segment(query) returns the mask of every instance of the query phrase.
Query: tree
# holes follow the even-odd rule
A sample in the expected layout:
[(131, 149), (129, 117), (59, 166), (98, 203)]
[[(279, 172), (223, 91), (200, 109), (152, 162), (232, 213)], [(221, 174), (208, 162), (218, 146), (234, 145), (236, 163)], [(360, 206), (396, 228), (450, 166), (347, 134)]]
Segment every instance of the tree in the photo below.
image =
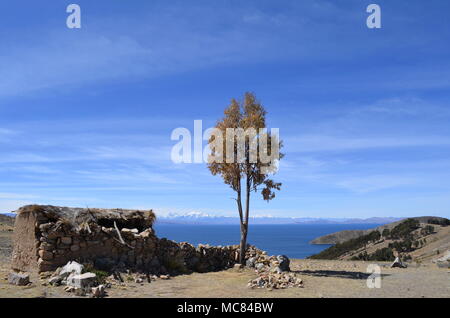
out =
[[(252, 93), (245, 93), (242, 103), (233, 98), (231, 104), (225, 109), (223, 118), (218, 121), (209, 138), (209, 145), (211, 152), (208, 158), (208, 168), (213, 175), (220, 175), (225, 184), (229, 185), (236, 194), (237, 209), (239, 214), (241, 235), (240, 244), (240, 263), (244, 265), (247, 242), (251, 193), (260, 191), (264, 200), (269, 201), (275, 197), (275, 190), (280, 190), (282, 184), (274, 182), (269, 176), (277, 172), (278, 162), (283, 156), (278, 150), (283, 146), (277, 134), (267, 131), (266, 122), (266, 112), (264, 108)], [(243, 194), (245, 198), (245, 210), (243, 204)]]

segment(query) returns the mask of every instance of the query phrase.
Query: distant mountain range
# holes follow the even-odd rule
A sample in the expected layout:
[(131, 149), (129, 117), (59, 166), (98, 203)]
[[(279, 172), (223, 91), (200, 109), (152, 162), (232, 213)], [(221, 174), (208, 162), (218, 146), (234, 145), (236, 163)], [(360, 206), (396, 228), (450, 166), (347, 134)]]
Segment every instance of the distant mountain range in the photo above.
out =
[[(363, 219), (357, 218), (313, 218), (309, 217), (301, 218), (284, 217), (264, 216), (250, 217), (251, 224), (378, 224), (376, 225), (391, 223), (400, 220), (404, 218), (386, 217), (375, 217)], [(224, 224), (239, 224), (239, 217), (217, 216), (196, 212), (191, 212), (186, 214), (169, 214), (165, 216), (159, 216), (157, 219), (157, 223), (164, 224)], [(15, 217), (16, 213), (0, 213), (11, 217)]]
[[(262, 216), (252, 217), (250, 219), (251, 224), (384, 224), (394, 222), (403, 218), (385, 217), (387, 218), (374, 217), (365, 219), (351, 218), (296, 218), (284, 217)], [(193, 212), (184, 215), (170, 214), (166, 216), (161, 216), (157, 218), (157, 223), (164, 224), (239, 224), (239, 218), (237, 217), (216, 216), (200, 213)]]
[(10, 225), (8, 226), (13, 226), (14, 224), (14, 217), (12, 217), (9, 215), (0, 213), (0, 225), (3, 224)]
[(0, 212), (0, 214), (5, 215), (10, 217), (14, 217), (15, 219), (16, 214), (14, 213), (4, 213)]

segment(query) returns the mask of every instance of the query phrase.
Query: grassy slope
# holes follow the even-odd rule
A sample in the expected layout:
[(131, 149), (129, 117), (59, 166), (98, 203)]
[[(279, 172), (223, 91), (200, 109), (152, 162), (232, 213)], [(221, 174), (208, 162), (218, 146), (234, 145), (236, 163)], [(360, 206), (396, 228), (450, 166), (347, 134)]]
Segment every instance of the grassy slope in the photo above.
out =
[[(404, 221), (406, 219), (402, 219), (402, 220), (386, 224), (372, 229), (364, 230), (348, 230), (340, 231), (318, 237), (311, 241), (310, 244), (335, 244), (342, 243), (349, 240), (365, 235), (375, 230), (377, 230), (381, 232), (385, 229), (391, 229)], [(428, 219), (445, 220), (445, 218), (429, 216), (424, 216), (420, 217), (413, 217), (412, 219), (418, 220), (421, 223), (427, 223)]]
[[(382, 232), (380, 227), (359, 237), (351, 239), (335, 245), (309, 258), (314, 259), (354, 259), (369, 260), (388, 261), (393, 260), (396, 251), (402, 252), (404, 256), (410, 256), (416, 260), (431, 258), (450, 248), (450, 226), (443, 226), (432, 224), (434, 231), (433, 233), (427, 233), (423, 231), (431, 224), (420, 222), (428, 222), (430, 217), (421, 217), (400, 222), (396, 222), (392, 225), (383, 226), (382, 229), (390, 229), (390, 234), (386, 236), (380, 235)], [(433, 218), (440, 221), (447, 220), (440, 218)], [(421, 244), (415, 246), (416, 242)]]

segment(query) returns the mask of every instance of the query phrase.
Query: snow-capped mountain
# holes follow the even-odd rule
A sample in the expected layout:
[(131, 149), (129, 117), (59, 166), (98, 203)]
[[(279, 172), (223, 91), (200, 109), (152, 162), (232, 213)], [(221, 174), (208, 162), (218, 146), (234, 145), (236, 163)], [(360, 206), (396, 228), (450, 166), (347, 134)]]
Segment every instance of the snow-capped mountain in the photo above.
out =
[(5, 213), (7, 212), (4, 213), (0, 212), (0, 214), (15, 218), (16, 214), (17, 213)]
[[(385, 224), (395, 222), (404, 218), (386, 217), (375, 217), (363, 219), (357, 218), (314, 218), (308, 217), (302, 218), (282, 217), (278, 217), (270, 215), (257, 215), (250, 217), (250, 223), (253, 224)], [(171, 213), (157, 217), (157, 223), (162, 224), (239, 224), (239, 218), (232, 216), (219, 216), (201, 212), (194, 211), (183, 214)], [(11, 217), (15, 217), (16, 213), (0, 213)]]
[(172, 213), (170, 213), (166, 216), (163, 217), (168, 218), (176, 218), (183, 217), (196, 219), (194, 218), (208, 218), (213, 217), (215, 216), (205, 213), (200, 212), (192, 211), (194, 212), (189, 212), (184, 214)]
[[(250, 218), (250, 223), (253, 224), (359, 224), (384, 224), (394, 222), (400, 220), (401, 218), (388, 217), (382, 218), (377, 217), (365, 219), (351, 218), (303, 218), (281, 217), (276, 217), (268, 215), (257, 215)], [(157, 223), (164, 224), (239, 224), (239, 217), (223, 216), (218, 216), (200, 212), (190, 212), (185, 214), (180, 214), (170, 213), (164, 216), (157, 217)]]

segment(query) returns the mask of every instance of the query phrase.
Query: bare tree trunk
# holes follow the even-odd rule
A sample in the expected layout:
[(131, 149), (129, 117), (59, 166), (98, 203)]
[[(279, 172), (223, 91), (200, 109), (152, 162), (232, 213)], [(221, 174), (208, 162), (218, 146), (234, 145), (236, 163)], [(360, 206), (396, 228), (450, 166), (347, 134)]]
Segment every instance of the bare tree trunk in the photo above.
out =
[(240, 224), (242, 225), (244, 223), (243, 212), (242, 205), (241, 190), (241, 186), (240, 179), (238, 185), (237, 197), (236, 201), (237, 201), (239, 217), (240, 217)]
[(241, 223), (241, 232), (240, 251), (240, 255), (239, 263), (243, 265), (245, 265), (245, 257), (247, 241), (248, 225), (249, 224), (245, 224)]
[(248, 226), (249, 222), (249, 218), (250, 196), (250, 180), (247, 175), (246, 186), (246, 204), (244, 221), (242, 222), (241, 223), (241, 232), (240, 253), (240, 263), (245, 266), (245, 256), (247, 245)]
[(243, 212), (242, 202), (241, 191), (241, 183), (239, 179), (238, 186), (237, 197), (236, 202), (237, 200), (238, 209), (240, 220), (240, 228), (241, 236), (240, 245), (239, 262), (240, 264), (244, 264), (245, 260), (245, 251), (247, 234)]

